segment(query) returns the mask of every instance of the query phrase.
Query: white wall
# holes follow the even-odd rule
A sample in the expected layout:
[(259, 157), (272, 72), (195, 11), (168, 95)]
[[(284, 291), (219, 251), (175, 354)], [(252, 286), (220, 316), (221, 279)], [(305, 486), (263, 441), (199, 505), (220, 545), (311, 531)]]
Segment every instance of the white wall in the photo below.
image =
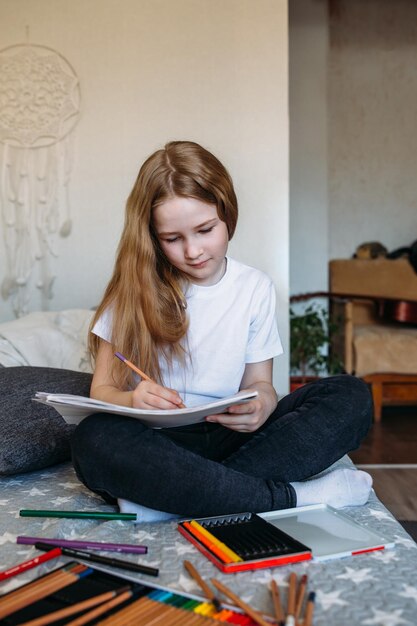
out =
[[(25, 42), (27, 26), (30, 43), (49, 46), (62, 54), (72, 65), (80, 78), (82, 97), (82, 116), (75, 130), (75, 160), (69, 188), (74, 228), (70, 237), (59, 241), (55, 270), (57, 277), (50, 309), (90, 307), (98, 302), (111, 270), (116, 246), (122, 225), (124, 204), (140, 165), (145, 157), (171, 139), (190, 139), (200, 142), (223, 160), (233, 176), (240, 203), (240, 222), (230, 250), (233, 255), (268, 272), (276, 283), (278, 293), (279, 321), (285, 347), (288, 343), (287, 300), (288, 296), (288, 113), (287, 96), (288, 64), (287, 0), (0, 0), (0, 39), (2, 47)], [(287, 391), (288, 361), (282, 357), (277, 364), (275, 382), (279, 392)], [(0, 300), (0, 321), (12, 318), (9, 302)], [(36, 310), (40, 302), (35, 293), (31, 307)], [(3, 248), (0, 247), (0, 268), (4, 266)]]
[(324, 0), (292, 0), (289, 4), (290, 86), (290, 294), (327, 289), (327, 260), (334, 258), (350, 258), (359, 244), (368, 241), (381, 241), (390, 251), (410, 244), (417, 239), (417, 120), (416, 113), (417, 91), (417, 3), (413, 0), (335, 0), (329, 3)]
[(358, 244), (368, 241), (379, 241), (390, 250), (409, 245), (417, 239), (417, 117), (416, 113), (417, 93), (417, 3), (413, 0), (382, 1), (378, 0), (338, 0), (330, 20), (330, 29), (328, 123), (329, 149), (329, 231), (331, 235), (329, 251), (331, 258), (350, 257)]
[(328, 229), (327, 148), (327, 64), (328, 42), (327, 3), (313, 0), (294, 0), (289, 3), (289, 95), (290, 129), (290, 294), (297, 294), (315, 291), (327, 290)]

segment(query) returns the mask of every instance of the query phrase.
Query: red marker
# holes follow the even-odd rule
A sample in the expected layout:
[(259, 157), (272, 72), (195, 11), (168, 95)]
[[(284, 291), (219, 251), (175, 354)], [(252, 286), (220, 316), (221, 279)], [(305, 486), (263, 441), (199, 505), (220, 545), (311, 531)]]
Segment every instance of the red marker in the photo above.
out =
[(40, 564), (53, 559), (61, 556), (62, 552), (61, 548), (55, 548), (39, 556), (29, 560), (21, 563), (1, 572), (0, 573), (0, 582), (14, 576), (22, 573)]

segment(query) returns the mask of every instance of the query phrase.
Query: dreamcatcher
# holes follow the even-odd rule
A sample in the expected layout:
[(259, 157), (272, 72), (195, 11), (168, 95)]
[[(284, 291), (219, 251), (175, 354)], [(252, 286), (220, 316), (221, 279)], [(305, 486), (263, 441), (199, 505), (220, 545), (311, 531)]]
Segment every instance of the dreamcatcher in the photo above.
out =
[(5, 275), (1, 285), (1, 294), (4, 299), (11, 298), (14, 314), (18, 317), (28, 312), (32, 285), (36, 284), (42, 295), (42, 309), (47, 308), (47, 301), (51, 298), (54, 279), (52, 268), (53, 258), (57, 256), (57, 237), (68, 237), (72, 228), (68, 192), (68, 185), (73, 162), (71, 133), (80, 116), (80, 90), (78, 77), (66, 59), (54, 50), (43, 46), (23, 44), (8, 47), (0, 51), (0, 206), (3, 225), (6, 263)]

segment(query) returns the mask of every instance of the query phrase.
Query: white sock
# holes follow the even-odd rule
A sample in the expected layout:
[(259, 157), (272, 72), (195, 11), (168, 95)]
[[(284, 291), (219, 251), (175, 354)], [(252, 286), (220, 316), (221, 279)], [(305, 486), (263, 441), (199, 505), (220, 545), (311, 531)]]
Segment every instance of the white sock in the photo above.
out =
[(372, 485), (372, 477), (364, 471), (345, 468), (340, 468), (332, 471), (320, 477), (311, 479), (305, 481), (290, 483), (296, 491), (297, 501), (297, 506), (302, 506), (323, 503), (338, 508), (364, 505), (368, 500)]
[(149, 508), (139, 504), (123, 499), (118, 499), (118, 505), (121, 512), (126, 513), (134, 513), (137, 515), (137, 519), (135, 523), (152, 522), (165, 521), (171, 519), (178, 518), (180, 515), (165, 512)]

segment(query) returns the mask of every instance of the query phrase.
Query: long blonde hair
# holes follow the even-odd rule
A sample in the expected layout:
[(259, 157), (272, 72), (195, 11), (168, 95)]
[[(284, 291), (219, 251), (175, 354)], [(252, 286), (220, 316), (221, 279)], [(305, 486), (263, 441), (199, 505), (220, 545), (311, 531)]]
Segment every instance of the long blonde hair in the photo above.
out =
[[(158, 382), (163, 383), (159, 359), (162, 354), (170, 365), (174, 356), (184, 363), (185, 351), (183, 339), (187, 333), (188, 323), (186, 312), (186, 303), (183, 290), (185, 277), (168, 261), (159, 244), (153, 225), (153, 209), (173, 196), (190, 197), (216, 205), (219, 218), (226, 224), (230, 241), (234, 233), (238, 214), (237, 201), (231, 178), (226, 169), (216, 157), (197, 143), (186, 141), (175, 141), (166, 144), (164, 148), (155, 152), (143, 164), (127, 201), (124, 226), (118, 248), (113, 274), (92, 321), (90, 330), (106, 310), (111, 310), (112, 324), (111, 344), (114, 351), (120, 352)], [(117, 385), (123, 389), (132, 382), (130, 370), (115, 358), (112, 367), (112, 375)], [(100, 342), (99, 337), (89, 332), (89, 346), (92, 357), (96, 358)]]

